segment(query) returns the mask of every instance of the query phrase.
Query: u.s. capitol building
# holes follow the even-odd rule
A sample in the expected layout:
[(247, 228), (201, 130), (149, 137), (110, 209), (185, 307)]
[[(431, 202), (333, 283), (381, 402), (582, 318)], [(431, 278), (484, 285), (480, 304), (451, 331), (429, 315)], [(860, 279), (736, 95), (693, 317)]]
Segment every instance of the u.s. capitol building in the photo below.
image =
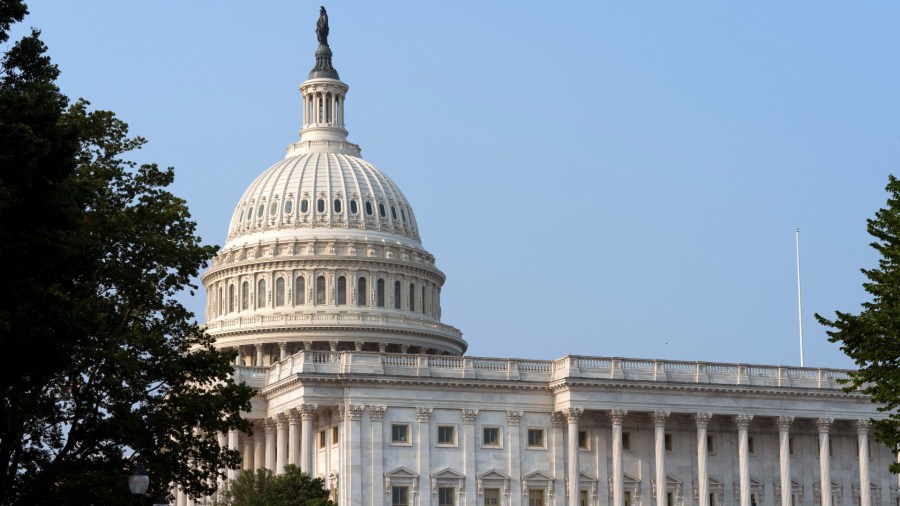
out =
[[(242, 451), (244, 469), (265, 467), (277, 471), (289, 463), (324, 479), (338, 505), (441, 505), (784, 506), (897, 506), (897, 479), (886, 470), (895, 453), (872, 441), (869, 418), (881, 416), (866, 396), (842, 392), (843, 371), (812, 368), (574, 356), (542, 361), (465, 356), (467, 345), (458, 329), (441, 322), (441, 290), (446, 278), (421, 241), (415, 213), (400, 189), (387, 175), (360, 157), (360, 147), (347, 139), (344, 102), (349, 87), (339, 79), (327, 41), (327, 17), (322, 16), (315, 67), (300, 87), (303, 102), (301, 140), (287, 147), (286, 157), (257, 176), (236, 205), (225, 244), (203, 279), (208, 300), (207, 327), (219, 347), (238, 349), (235, 377), (259, 390), (248, 417), (256, 423), (253, 436), (235, 432), (220, 437), (221, 444)], [(196, 503), (179, 491), (175, 496), (178, 506)]]

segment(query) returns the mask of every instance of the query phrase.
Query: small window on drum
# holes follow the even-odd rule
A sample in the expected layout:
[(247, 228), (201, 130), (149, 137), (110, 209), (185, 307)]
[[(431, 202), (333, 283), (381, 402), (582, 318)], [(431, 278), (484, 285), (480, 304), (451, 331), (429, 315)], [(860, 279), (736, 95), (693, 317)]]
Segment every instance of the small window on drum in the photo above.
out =
[(309, 201), (306, 199), (302, 199), (300, 205), (300, 211), (302, 214), (306, 214), (309, 210)]
[(354, 215), (358, 213), (358, 207), (357, 202), (355, 199), (351, 199), (349, 205), (349, 209), (351, 214), (355, 214)]
[(398, 214), (397, 216), (396, 208), (393, 206), (391, 206), (391, 212), (392, 218), (395, 222), (398, 218)]
[(403, 223), (405, 223), (407, 222), (407, 218), (405, 212), (405, 210), (401, 207), (400, 212), (401, 210), (401, 215)]
[(293, 205), (293, 201), (291, 200), (287, 200), (284, 205), (284, 213), (286, 214), (290, 214), (292, 213)]
[(264, 214), (265, 205), (263, 204), (261, 204), (258, 206), (257, 217), (262, 217)]
[(248, 207), (246, 214), (246, 219), (248, 223), (252, 221), (253, 211), (252, 206), (250, 207)]
[(372, 203), (366, 200), (365, 205), (366, 214), (370, 216), (373, 214), (373, 210)]
[(386, 217), (386, 212), (384, 204), (380, 203), (379, 206), (379, 213), (382, 218)]
[(324, 213), (325, 211), (325, 200), (323, 199), (318, 199), (317, 202), (317, 212), (320, 213)]
[(333, 202), (333, 208), (335, 213), (341, 213), (342, 211), (342, 201), (339, 199), (335, 199)]

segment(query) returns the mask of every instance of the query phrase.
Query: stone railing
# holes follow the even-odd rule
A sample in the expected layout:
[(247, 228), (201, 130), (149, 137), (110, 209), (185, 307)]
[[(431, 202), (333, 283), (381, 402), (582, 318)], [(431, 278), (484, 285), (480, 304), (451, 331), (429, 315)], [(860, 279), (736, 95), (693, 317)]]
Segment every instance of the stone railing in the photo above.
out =
[(249, 330), (279, 326), (293, 327), (298, 326), (358, 326), (370, 324), (375, 326), (389, 328), (396, 327), (424, 331), (441, 334), (459, 339), (462, 333), (456, 328), (430, 319), (395, 315), (368, 313), (342, 313), (300, 313), (296, 314), (280, 313), (225, 318), (210, 322), (206, 325), (206, 330), (214, 334), (221, 332)]
[(569, 356), (554, 361), (544, 361), (457, 356), (416, 355), (347, 351), (341, 352), (319, 351), (301, 351), (267, 368), (237, 367), (236, 378), (246, 379), (247, 383), (256, 386), (264, 374), (265, 384), (269, 385), (298, 374), (309, 373), (350, 375), (354, 374), (446, 378), (468, 378), (492, 380), (510, 380), (549, 383), (554, 381), (587, 379), (722, 385), (744, 385), (766, 387), (783, 387), (840, 390), (843, 386), (840, 381), (849, 377), (846, 370), (700, 362)]

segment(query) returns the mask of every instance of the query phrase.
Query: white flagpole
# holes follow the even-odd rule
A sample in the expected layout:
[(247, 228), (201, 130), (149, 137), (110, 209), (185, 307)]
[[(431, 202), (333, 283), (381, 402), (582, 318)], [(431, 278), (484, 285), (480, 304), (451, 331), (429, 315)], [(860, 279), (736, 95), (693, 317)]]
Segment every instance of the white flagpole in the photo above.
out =
[(799, 227), (795, 229), (796, 241), (796, 254), (797, 276), (798, 315), (800, 346), (800, 366), (804, 368), (804, 353), (803, 336), (802, 313), (801, 290), (800, 263), (800, 236)]

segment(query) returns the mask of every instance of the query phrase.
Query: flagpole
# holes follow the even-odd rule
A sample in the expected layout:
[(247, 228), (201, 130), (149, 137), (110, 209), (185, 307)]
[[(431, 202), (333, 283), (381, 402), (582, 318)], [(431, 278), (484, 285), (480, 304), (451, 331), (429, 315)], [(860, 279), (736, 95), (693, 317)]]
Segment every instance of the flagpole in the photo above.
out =
[(804, 368), (804, 349), (803, 336), (802, 313), (801, 290), (800, 263), (800, 236), (799, 227), (795, 229), (796, 243), (796, 255), (797, 277), (797, 288), (798, 310), (799, 335), (800, 341), (800, 366)]

